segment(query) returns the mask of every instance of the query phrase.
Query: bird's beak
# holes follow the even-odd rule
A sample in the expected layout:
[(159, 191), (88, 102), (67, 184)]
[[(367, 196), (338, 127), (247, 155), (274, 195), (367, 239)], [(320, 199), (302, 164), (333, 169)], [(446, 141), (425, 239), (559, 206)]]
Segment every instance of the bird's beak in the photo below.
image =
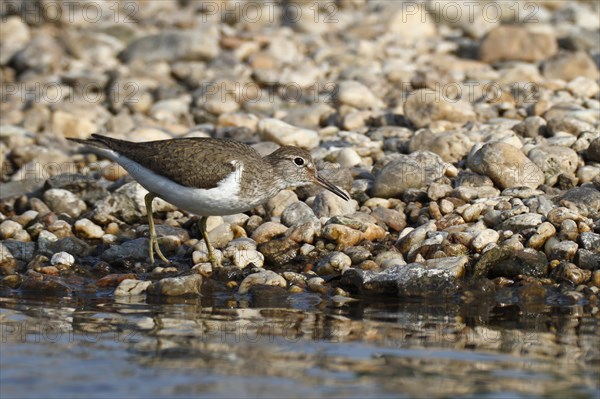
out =
[(345, 200), (348, 201), (350, 198), (347, 194), (335, 185), (324, 178), (317, 173), (315, 175), (315, 180), (318, 184)]

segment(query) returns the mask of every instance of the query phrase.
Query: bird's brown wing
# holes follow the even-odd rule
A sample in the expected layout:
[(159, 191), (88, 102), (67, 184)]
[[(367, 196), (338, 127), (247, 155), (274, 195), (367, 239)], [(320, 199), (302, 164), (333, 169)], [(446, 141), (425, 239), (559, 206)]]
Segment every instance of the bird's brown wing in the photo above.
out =
[(260, 158), (254, 149), (242, 143), (231, 140), (221, 140), (209, 138), (184, 138), (136, 143), (95, 134), (85, 144), (96, 145), (100, 144), (151, 170), (155, 173), (168, 178), (184, 186), (198, 188), (208, 189), (216, 187), (218, 183), (229, 176), (237, 168), (232, 162), (254, 153)]

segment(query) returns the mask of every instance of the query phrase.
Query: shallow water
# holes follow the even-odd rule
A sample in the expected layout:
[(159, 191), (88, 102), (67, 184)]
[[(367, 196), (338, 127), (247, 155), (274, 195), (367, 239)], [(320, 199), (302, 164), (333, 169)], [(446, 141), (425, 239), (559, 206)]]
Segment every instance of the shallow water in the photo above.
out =
[(276, 306), (258, 308), (247, 302), (220, 297), (156, 302), (151, 299), (46, 298), (0, 297), (0, 398), (140, 398), (185, 397), (218, 398), (244, 397), (365, 398), (431, 397), (504, 398), (546, 397), (551, 398), (597, 398), (600, 394), (599, 373), (600, 363), (599, 320), (586, 306), (554, 304), (550, 301), (520, 305), (480, 299), (466, 305), (463, 301), (377, 301), (365, 299), (341, 305), (311, 294), (299, 294)]

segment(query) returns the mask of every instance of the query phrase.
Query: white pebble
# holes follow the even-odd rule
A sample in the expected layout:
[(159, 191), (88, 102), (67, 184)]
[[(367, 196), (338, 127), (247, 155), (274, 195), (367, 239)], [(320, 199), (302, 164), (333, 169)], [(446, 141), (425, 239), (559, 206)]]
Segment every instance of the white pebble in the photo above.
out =
[(66, 252), (58, 252), (53, 255), (51, 259), (51, 264), (54, 266), (58, 265), (71, 266), (75, 263), (75, 258), (70, 254)]
[(75, 231), (79, 233), (84, 237), (94, 239), (102, 238), (104, 232), (102, 228), (94, 223), (90, 220), (86, 218), (75, 221)]

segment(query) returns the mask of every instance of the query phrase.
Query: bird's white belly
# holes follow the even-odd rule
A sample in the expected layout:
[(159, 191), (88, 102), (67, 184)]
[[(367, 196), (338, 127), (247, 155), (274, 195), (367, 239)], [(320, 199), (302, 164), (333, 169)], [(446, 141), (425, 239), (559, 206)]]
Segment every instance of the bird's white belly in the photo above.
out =
[(243, 172), (243, 167), (241, 163), (237, 165), (235, 171), (218, 183), (217, 187), (208, 189), (200, 189), (181, 185), (165, 177), (161, 176), (120, 154), (111, 151), (110, 158), (117, 162), (127, 170), (131, 176), (147, 190), (155, 194), (159, 197), (181, 209), (202, 216), (218, 216), (229, 215), (246, 211), (253, 208), (261, 202), (245, 201), (239, 198), (240, 187), (239, 183)]

